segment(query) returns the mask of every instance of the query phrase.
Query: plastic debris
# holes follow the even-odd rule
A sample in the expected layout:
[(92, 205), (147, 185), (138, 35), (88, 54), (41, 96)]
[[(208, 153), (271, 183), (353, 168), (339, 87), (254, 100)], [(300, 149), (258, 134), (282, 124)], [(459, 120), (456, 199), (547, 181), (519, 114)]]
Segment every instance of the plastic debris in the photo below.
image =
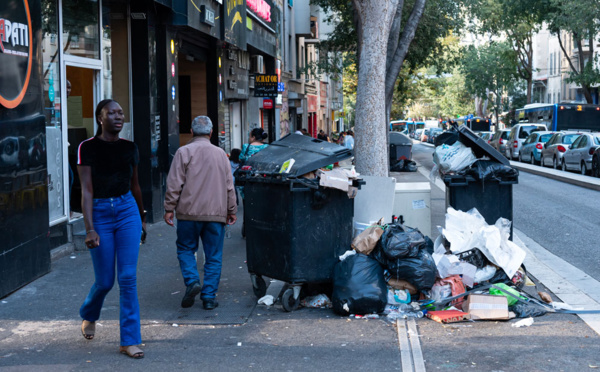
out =
[(511, 325), (513, 327), (518, 328), (523, 327), (527, 327), (531, 326), (534, 322), (534, 319), (530, 317), (530, 318), (523, 319), (516, 322)]
[(301, 301), (301, 305), (305, 307), (312, 308), (327, 308), (331, 307), (331, 302), (327, 295), (323, 294), (318, 294), (320, 295), (306, 297)]
[(274, 302), (274, 297), (271, 295), (265, 295), (258, 300), (258, 304), (262, 304), (268, 306), (272, 306)]
[(339, 260), (342, 261), (346, 259), (348, 257), (356, 254), (357, 252), (353, 250), (347, 250), (343, 255), (339, 256)]

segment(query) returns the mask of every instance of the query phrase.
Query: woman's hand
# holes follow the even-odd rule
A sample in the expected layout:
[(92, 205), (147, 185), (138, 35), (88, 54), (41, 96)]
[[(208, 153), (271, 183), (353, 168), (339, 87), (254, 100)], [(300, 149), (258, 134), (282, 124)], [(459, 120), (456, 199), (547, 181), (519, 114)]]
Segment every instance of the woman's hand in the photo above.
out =
[(85, 244), (88, 249), (92, 249), (98, 247), (100, 242), (99, 235), (93, 230), (91, 230), (86, 233)]

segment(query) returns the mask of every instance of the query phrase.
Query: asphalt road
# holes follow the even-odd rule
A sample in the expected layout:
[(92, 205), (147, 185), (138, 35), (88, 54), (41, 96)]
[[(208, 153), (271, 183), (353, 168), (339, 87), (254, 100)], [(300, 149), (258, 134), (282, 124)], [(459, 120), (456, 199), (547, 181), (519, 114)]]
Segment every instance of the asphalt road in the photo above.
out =
[[(549, 251), (582, 270), (595, 279), (600, 281), (600, 256), (597, 251), (600, 244), (600, 239), (598, 235), (600, 204), (599, 191), (593, 190), (521, 171), (519, 178), (519, 183), (513, 186), (513, 204), (514, 228), (518, 229)], [(428, 172), (433, 166), (432, 156), (433, 147), (416, 142), (413, 146), (413, 158), (421, 164)]]

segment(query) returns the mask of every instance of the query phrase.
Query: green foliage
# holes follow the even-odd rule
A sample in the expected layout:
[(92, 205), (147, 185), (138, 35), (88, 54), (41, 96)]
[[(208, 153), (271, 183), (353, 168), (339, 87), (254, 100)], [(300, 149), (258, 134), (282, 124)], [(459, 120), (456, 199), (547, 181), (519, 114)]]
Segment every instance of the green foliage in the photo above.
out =
[(515, 52), (509, 44), (505, 42), (494, 42), (480, 47), (470, 46), (466, 51), (461, 68), (462, 71), (465, 76), (465, 85), (466, 89), (476, 96), (482, 98), (486, 98), (489, 93), (493, 93), (501, 97), (505, 92), (514, 87), (517, 78)]
[(466, 88), (465, 83), (465, 78), (458, 67), (453, 71), (451, 76), (445, 78), (445, 85), (439, 98), (440, 114), (441, 117), (453, 117), (462, 116), (474, 110), (473, 100), (472, 96)]

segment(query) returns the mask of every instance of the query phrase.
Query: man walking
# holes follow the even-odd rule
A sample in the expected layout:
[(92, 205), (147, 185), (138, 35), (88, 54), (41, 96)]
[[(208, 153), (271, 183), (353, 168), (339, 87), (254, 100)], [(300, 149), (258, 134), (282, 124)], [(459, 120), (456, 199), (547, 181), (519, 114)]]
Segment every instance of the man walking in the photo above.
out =
[[(230, 163), (225, 152), (220, 148), (211, 144), (212, 123), (209, 117), (199, 116), (192, 121), (192, 140), (186, 145), (178, 149), (174, 157), (167, 179), (167, 188), (164, 205), (165, 210), (164, 221), (173, 227), (174, 211), (177, 215), (177, 253), (183, 278), (187, 288), (181, 303), (182, 308), (189, 308), (194, 304), (196, 295), (200, 294), (204, 309), (211, 310), (218, 306), (216, 296), (221, 274), (225, 224), (235, 224), (237, 208)], [(201, 286), (195, 254), (198, 249), (199, 237), (202, 241), (205, 257), (203, 286)]]

